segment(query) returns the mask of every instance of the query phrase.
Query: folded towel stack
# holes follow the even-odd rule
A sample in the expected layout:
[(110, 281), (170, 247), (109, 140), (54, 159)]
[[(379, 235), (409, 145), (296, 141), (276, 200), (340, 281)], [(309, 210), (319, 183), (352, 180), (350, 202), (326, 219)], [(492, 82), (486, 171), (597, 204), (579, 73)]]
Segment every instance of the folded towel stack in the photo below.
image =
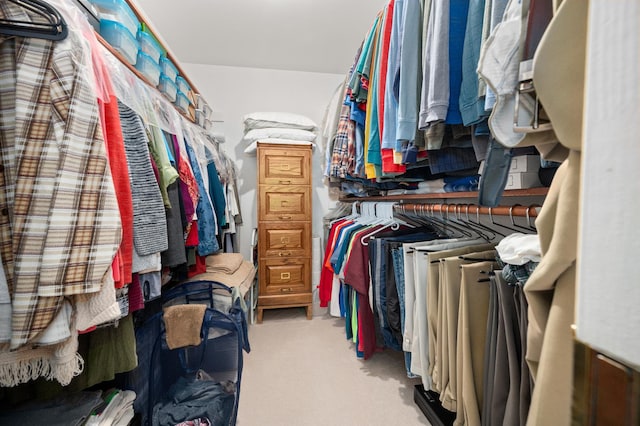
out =
[(239, 253), (221, 253), (208, 256), (206, 260), (206, 272), (193, 277), (188, 281), (196, 281), (203, 280), (220, 282), (230, 287), (238, 287), (242, 296), (249, 290), (256, 274), (256, 269), (252, 262), (245, 260)]
[(276, 144), (299, 145), (310, 145), (315, 148), (315, 144), (317, 127), (316, 123), (308, 117), (296, 114), (281, 112), (255, 112), (244, 116), (245, 132), (241, 144), (246, 145), (245, 154), (255, 155), (258, 142)]
[(134, 416), (134, 412), (133, 403), (136, 397), (135, 392), (128, 390), (115, 390), (104, 395), (107, 403), (106, 407), (100, 412), (90, 416), (85, 425), (88, 426), (124, 426), (129, 425)]

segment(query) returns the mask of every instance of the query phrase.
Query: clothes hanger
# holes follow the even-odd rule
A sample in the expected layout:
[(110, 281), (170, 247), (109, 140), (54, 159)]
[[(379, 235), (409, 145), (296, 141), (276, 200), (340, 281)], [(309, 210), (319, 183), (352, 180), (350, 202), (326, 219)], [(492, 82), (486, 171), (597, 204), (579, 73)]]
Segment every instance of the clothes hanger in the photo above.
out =
[(341, 220), (349, 220), (356, 219), (359, 215), (357, 209), (359, 202), (360, 201), (356, 201), (352, 203), (351, 208), (351, 214), (346, 216), (339, 217), (330, 221), (329, 224), (330, 227), (337, 222)]
[(525, 211), (528, 226), (534, 231), (537, 232), (537, 228), (535, 226), (535, 220), (532, 225), (530, 214), (529, 213), (531, 208), (540, 208), (541, 206), (536, 204), (532, 204), (527, 208), (526, 213)]
[(62, 40), (66, 38), (68, 34), (68, 27), (62, 15), (53, 7), (47, 3), (41, 0), (6, 0), (44, 19), (45, 22), (29, 21), (0, 18), (0, 34), (34, 38), (46, 39), (56, 41)]
[[(413, 221), (421, 226), (431, 226), (431, 222), (418, 212), (418, 208), (415, 203), (413, 206), (413, 211), (411, 212), (406, 212), (405, 208), (403, 205), (402, 207), (405, 215), (410, 217)], [(420, 212), (424, 211), (423, 210), (423, 205), (420, 205)]]
[(376, 203), (376, 214), (381, 220), (384, 226), (375, 229), (361, 237), (361, 242), (364, 246), (368, 246), (368, 239), (386, 229), (397, 230), (399, 229), (401, 225), (414, 228), (414, 226), (394, 216), (393, 207), (396, 203)]
[[(522, 206), (519, 204), (515, 204), (509, 208), (509, 215), (512, 227), (513, 226), (519, 228), (525, 231), (531, 232), (531, 230), (532, 230), (530, 226), (526, 226), (518, 225), (515, 221), (513, 215), (513, 209), (518, 206)], [(528, 208), (527, 210), (527, 216), (528, 214)]]
[(355, 220), (355, 222), (361, 225), (372, 225), (378, 223), (380, 219), (376, 215), (376, 208), (377, 202), (363, 202), (360, 206), (360, 214)]
[(510, 226), (503, 225), (494, 221), (492, 213), (492, 207), (489, 207), (488, 210), (489, 218), (492, 224), (496, 226), (499, 226), (506, 229), (510, 230), (514, 232), (521, 232), (518, 229), (509, 227)]
[[(476, 209), (476, 222), (473, 222), (471, 219), (470, 222), (490, 232), (494, 233), (494, 238), (498, 236), (505, 237), (506, 237), (506, 234), (504, 234), (495, 229), (481, 223), (479, 213), (480, 207), (475, 205)], [(468, 212), (469, 205), (468, 207), (467, 205), (467, 219), (469, 219)]]
[[(455, 213), (455, 219), (457, 223), (474, 233), (478, 237), (483, 239), (488, 242), (491, 242), (496, 236), (495, 232), (491, 229), (487, 229), (471, 221), (468, 214), (469, 206), (470, 205), (466, 205), (466, 221), (462, 215), (462, 208), (463, 206), (459, 204), (455, 204), (454, 215)], [(486, 233), (490, 233), (490, 235)]]
[(455, 233), (453, 232), (452, 227), (447, 226), (444, 221), (436, 217), (434, 208), (435, 208), (433, 204), (429, 204), (421, 206), (421, 213), (424, 218), (428, 221), (430, 226), (435, 229), (439, 236), (448, 238), (455, 237)]
[[(440, 218), (435, 217), (435, 206), (431, 204), (431, 211), (433, 215), (434, 220), (440, 222), (445, 229), (452, 229), (457, 232), (462, 236), (470, 238), (474, 236), (465, 228), (461, 226), (456, 224), (452, 221), (448, 219), (448, 204), (442, 204), (440, 211)], [(447, 210), (447, 217), (445, 217), (444, 213), (445, 205)], [(447, 234), (450, 236), (455, 237), (455, 234)]]
[(415, 218), (408, 214), (407, 213), (404, 204), (400, 203), (401, 204), (396, 204), (394, 207), (395, 211), (395, 215), (400, 217), (403, 220), (409, 224), (414, 226), (415, 227), (419, 227), (424, 225), (419, 221), (415, 220)]
[[(469, 204), (466, 205), (466, 222), (462, 217), (462, 205), (456, 204), (456, 220), (460, 222), (461, 224), (477, 234), (481, 238), (490, 243), (497, 235), (496, 233), (489, 229), (486, 229), (476, 224), (469, 219), (468, 210), (469, 212)], [(490, 232), (493, 235), (487, 235), (484, 231)]]

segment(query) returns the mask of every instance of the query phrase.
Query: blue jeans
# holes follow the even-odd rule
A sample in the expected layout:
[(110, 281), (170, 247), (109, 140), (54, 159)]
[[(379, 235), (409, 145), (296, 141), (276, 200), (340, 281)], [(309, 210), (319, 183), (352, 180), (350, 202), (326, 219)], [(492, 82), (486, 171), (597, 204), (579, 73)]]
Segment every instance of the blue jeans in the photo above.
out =
[(381, 334), (384, 346), (396, 349), (398, 345), (394, 338), (388, 323), (387, 314), (386, 279), (386, 258), (385, 254), (386, 246), (384, 239), (374, 238), (369, 243), (371, 266), (372, 274), (371, 272), (374, 306), (374, 317), (376, 321), (376, 329)]
[[(404, 334), (405, 322), (405, 286), (404, 263), (404, 255), (402, 247), (393, 249), (392, 253), (394, 266), (394, 271), (396, 279), (396, 283), (400, 305), (402, 330)], [(405, 351), (404, 354), (407, 377), (412, 378), (419, 377), (410, 371), (411, 361), (411, 353)]]

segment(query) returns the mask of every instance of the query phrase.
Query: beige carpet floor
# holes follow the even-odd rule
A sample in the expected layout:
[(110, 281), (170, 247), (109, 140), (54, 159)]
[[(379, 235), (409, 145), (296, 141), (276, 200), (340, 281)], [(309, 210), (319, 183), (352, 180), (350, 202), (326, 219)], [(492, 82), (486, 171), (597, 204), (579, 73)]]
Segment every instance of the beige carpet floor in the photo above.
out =
[(302, 309), (265, 310), (263, 323), (250, 326), (249, 335), (252, 352), (244, 355), (244, 363), (238, 419), (238, 425), (245, 426), (293, 425), (298, 426), (343, 426), (430, 425), (413, 401), (413, 387), (418, 381), (406, 378), (402, 353), (386, 350), (376, 354), (367, 361), (357, 359), (353, 343), (345, 339), (344, 319), (322, 316), (307, 320)]

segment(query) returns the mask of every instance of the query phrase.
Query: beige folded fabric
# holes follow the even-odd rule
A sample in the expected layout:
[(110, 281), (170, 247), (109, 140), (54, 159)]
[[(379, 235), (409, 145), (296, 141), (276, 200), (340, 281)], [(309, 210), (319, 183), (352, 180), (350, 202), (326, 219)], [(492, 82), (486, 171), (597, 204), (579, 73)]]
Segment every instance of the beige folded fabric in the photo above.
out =
[(202, 280), (219, 282), (229, 287), (239, 287), (242, 295), (244, 296), (249, 289), (256, 274), (256, 269), (250, 261), (243, 261), (240, 266), (234, 273), (230, 274), (219, 272), (206, 272), (192, 277), (187, 281), (198, 281)]
[(230, 274), (232, 274), (238, 270), (244, 260), (243, 256), (238, 253), (221, 253), (218, 254), (207, 256), (206, 261), (207, 272), (220, 272)]
[(164, 319), (166, 331), (166, 338), (167, 344), (170, 349), (174, 349), (189, 346), (198, 346), (201, 342), (201, 330), (203, 321), (204, 313), (207, 307), (206, 305), (195, 304), (191, 305), (184, 304), (171, 306), (164, 308)]

